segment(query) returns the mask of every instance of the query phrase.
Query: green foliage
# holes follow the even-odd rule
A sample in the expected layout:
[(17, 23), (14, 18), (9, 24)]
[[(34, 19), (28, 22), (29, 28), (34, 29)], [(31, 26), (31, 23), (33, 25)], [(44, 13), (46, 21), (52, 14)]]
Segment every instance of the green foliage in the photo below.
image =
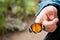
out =
[(0, 13), (0, 25), (3, 26), (4, 26), (5, 22), (4, 14)]
[(16, 0), (16, 5), (20, 6), (21, 2), (20, 0), (18, 0), (17, 2)]
[(12, 13), (15, 14), (19, 14), (17, 13), (21, 12), (21, 5), (20, 7), (21, 1), (19, 0), (11, 0), (11, 1)]
[(6, 10), (7, 8), (7, 0), (0, 0), (0, 12), (2, 12)]
[(7, 3), (7, 0), (0, 0), (0, 3)]
[(4, 12), (7, 8), (6, 6), (0, 6), (0, 12)]
[[(10, 2), (12, 9), (12, 13), (17, 14), (20, 12), (21, 14), (23, 12), (22, 16), (25, 16), (31, 15), (36, 13), (38, 8), (37, 9), (36, 0), (10, 0)], [(7, 3), (8, 5), (8, 0), (0, 0), (0, 12), (5, 12), (3, 11), (7, 10), (7, 5), (8, 7)], [(23, 14), (24, 14), (25, 15), (23, 15)]]
[(6, 33), (7, 33), (7, 31), (5, 27), (4, 27), (0, 29), (0, 35)]
[[(23, 11), (25, 16), (26, 15), (28, 15), (26, 16), (31, 15), (36, 13), (38, 8), (37, 9), (36, 0), (16, 0), (18, 1), (14, 0), (12, 1), (11, 2), (13, 7), (12, 8), (12, 12), (15, 14), (19, 12), (18, 10), (19, 10), (20, 8), (20, 12)], [(18, 8), (19, 8), (19, 9), (18, 9)]]
[(0, 0), (0, 6), (7, 6), (7, 0)]
[(27, 14), (26, 12), (27, 15), (31, 14), (31, 15), (36, 13), (37, 11), (37, 7), (36, 2), (32, 1), (33, 2), (29, 1), (28, 0), (26, 10)]
[[(12, 11), (14, 8), (14, 12), (15, 11), (17, 11), (13, 13), (18, 13), (17, 9), (18, 11), (18, 8), (20, 9), (20, 13), (22, 9), (23, 11), (23, 8), (26, 12), (26, 14), (33, 14), (37, 12), (37, 9), (36, 0), (10, 0), (11, 5), (12, 7)], [(8, 0), (0, 0), (0, 11), (4, 11), (8, 8), (7, 7)], [(15, 7), (16, 6), (20, 6), (21, 7)], [(15, 10), (15, 9), (16, 9), (17, 10)]]
[(12, 13), (16, 14), (17, 13), (21, 12), (21, 8), (18, 6), (14, 6), (12, 9)]
[[(21, 14), (20, 19), (24, 18), (29, 15), (35, 14), (37, 12), (37, 8), (38, 9), (36, 4), (36, 0), (10, 0), (10, 5), (12, 8), (12, 10), (11, 10), (13, 14), (16, 14), (21, 13), (22, 15)], [(9, 4), (8, 0), (0, 0), (0, 26), (4, 26), (5, 22), (6, 24), (3, 12), (7, 10), (8, 2)], [(6, 32), (6, 29), (4, 28), (2, 29), (0, 29), (0, 33), (2, 33)]]

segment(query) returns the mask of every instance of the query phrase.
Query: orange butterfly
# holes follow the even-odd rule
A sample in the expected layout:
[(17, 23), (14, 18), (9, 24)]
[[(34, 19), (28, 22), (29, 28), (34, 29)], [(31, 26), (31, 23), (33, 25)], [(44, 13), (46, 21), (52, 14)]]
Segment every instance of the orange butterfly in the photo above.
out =
[(31, 32), (38, 33), (42, 31), (42, 25), (38, 23), (35, 23), (31, 25), (29, 31)]

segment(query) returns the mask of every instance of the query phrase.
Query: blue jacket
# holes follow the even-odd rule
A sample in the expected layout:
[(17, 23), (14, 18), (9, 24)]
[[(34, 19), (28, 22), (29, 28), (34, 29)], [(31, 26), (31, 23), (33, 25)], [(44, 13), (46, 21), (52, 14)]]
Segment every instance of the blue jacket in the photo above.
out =
[(42, 0), (41, 3), (38, 4), (38, 13), (34, 16), (36, 16), (40, 13), (43, 8), (49, 5), (59, 5), (60, 8), (60, 0)]

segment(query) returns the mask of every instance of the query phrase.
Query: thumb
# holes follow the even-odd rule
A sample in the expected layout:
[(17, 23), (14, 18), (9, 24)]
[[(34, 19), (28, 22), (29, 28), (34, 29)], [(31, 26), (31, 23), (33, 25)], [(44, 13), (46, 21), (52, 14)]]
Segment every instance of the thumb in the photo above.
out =
[(52, 20), (52, 23), (56, 24), (58, 22), (58, 18), (54, 18), (56, 19)]

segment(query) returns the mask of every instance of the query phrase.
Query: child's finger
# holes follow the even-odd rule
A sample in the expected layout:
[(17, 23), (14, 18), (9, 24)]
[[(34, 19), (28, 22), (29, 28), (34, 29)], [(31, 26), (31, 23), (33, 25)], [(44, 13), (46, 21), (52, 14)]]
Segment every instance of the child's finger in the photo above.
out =
[(56, 24), (58, 22), (58, 18), (56, 18), (51, 22), (54, 23)]

